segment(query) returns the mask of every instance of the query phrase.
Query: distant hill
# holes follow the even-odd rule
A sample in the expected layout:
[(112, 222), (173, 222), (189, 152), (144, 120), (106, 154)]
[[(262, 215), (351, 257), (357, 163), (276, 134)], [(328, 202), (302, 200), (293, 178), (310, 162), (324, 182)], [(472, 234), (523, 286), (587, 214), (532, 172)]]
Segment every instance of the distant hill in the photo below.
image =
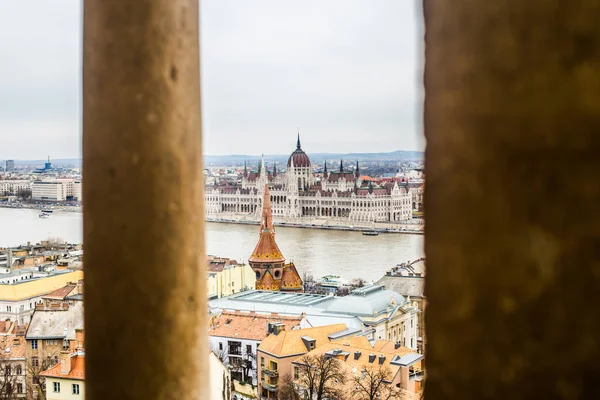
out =
[[(325, 160), (338, 160), (342, 159), (350, 163), (356, 161), (398, 161), (421, 160), (425, 157), (423, 152), (413, 151), (398, 150), (391, 152), (369, 153), (314, 153), (308, 154), (312, 162), (322, 162)], [(260, 161), (261, 156), (251, 155), (239, 155), (228, 155), (216, 156), (206, 155), (204, 158), (206, 165), (224, 165), (239, 164), (245, 161), (256, 163)], [(271, 162), (275, 161), (281, 164), (287, 163), (290, 154), (284, 154), (272, 155), (265, 155), (265, 161)]]
[[(369, 153), (313, 153), (309, 154), (311, 161), (320, 163), (326, 160), (338, 160), (342, 159), (350, 163), (356, 161), (399, 161), (420, 160), (424, 158), (424, 152), (414, 151), (399, 150), (391, 152)], [(204, 160), (206, 165), (226, 165), (241, 164), (246, 161), (250, 163), (260, 162), (261, 156), (233, 154), (235, 155), (205, 155)], [(50, 160), (54, 166), (73, 166), (80, 167), (82, 160), (79, 158), (71, 158), (67, 159), (52, 159)], [(281, 164), (286, 164), (290, 154), (282, 154), (272, 155), (265, 155), (265, 161), (271, 162), (275, 161)], [(30, 165), (43, 166), (47, 160), (15, 160), (15, 165)]]
[[(49, 159), (53, 166), (74, 166), (78, 167), (81, 166), (81, 158), (70, 158), (68, 159)], [(34, 166), (32, 165), (39, 166), (43, 166), (47, 162), (47, 158), (42, 160), (14, 160), (16, 165), (20, 165), (22, 166), (27, 165)]]

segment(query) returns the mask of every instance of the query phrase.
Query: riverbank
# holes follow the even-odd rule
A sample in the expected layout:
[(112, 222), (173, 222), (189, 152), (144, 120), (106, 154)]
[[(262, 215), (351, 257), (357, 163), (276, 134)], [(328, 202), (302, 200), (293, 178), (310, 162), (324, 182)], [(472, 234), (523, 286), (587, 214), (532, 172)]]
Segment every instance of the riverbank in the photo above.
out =
[(38, 210), (42, 209), (56, 211), (73, 212), (77, 212), (79, 213), (84, 212), (82, 206), (56, 205), (51, 204), (31, 203), (2, 202), (0, 204), (0, 208), (19, 209), (34, 209)]
[[(415, 234), (420, 235), (424, 234), (424, 224), (420, 223), (395, 223), (397, 224), (379, 222), (371, 223), (364, 223), (344, 221), (334, 220), (323, 218), (316, 218), (308, 220), (296, 218), (294, 219), (284, 219), (274, 218), (274, 225), (295, 228), (331, 230), (352, 231), (374, 231), (380, 233), (388, 233)], [(259, 225), (259, 221), (248, 215), (228, 214), (217, 216), (213, 215), (205, 217), (207, 222), (234, 224), (255, 225)]]
[[(424, 232), (424, 223), (411, 220), (410, 223), (388, 223), (380, 222), (370, 223), (352, 222), (345, 220), (337, 220), (320, 217), (311, 219), (290, 218), (286, 219), (274, 218), (274, 225), (296, 228), (329, 230), (352, 231), (374, 231), (380, 233), (393, 233), (422, 235)], [(19, 209), (31, 209), (38, 210), (43, 209), (55, 211), (83, 213), (83, 206), (58, 205), (35, 203), (25, 203), (7, 202), (5, 203), (0, 203), (0, 208)], [(207, 216), (205, 220), (209, 222), (232, 224), (255, 225), (259, 225), (259, 221), (252, 216), (229, 213)]]

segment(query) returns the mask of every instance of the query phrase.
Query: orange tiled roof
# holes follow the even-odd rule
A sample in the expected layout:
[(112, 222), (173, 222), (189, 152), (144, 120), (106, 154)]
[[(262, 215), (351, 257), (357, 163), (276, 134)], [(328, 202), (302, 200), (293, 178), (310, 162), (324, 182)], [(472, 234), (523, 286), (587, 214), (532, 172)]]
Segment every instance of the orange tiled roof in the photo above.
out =
[(42, 297), (45, 297), (43, 298), (58, 299), (62, 300), (66, 297), (76, 288), (76, 284), (68, 284), (65, 286), (57, 289)]
[(253, 313), (231, 312), (223, 311), (221, 315), (213, 319), (213, 323), (208, 332), (209, 336), (217, 336), (261, 341), (267, 337), (267, 322), (280, 322), (284, 325), (286, 332), (300, 325), (301, 317), (286, 317)]
[(269, 271), (266, 271), (265, 274), (262, 279), (256, 282), (256, 289), (259, 290), (263, 290), (276, 291), (280, 290), (281, 280), (276, 280), (274, 279)]
[[(309, 355), (316, 356), (338, 349), (350, 354), (345, 358), (341, 359), (343, 365), (349, 367), (359, 367), (355, 369), (359, 371), (364, 367), (371, 365), (377, 367), (381, 365), (389, 368), (394, 377), (401, 366), (390, 364), (395, 355), (402, 356), (406, 354), (416, 353), (415, 351), (402, 346), (395, 350), (393, 342), (385, 340), (377, 341), (381, 342), (378, 347), (382, 348), (379, 351), (369, 345), (367, 348), (362, 346), (359, 341), (354, 342), (360, 345), (355, 347), (348, 339), (342, 339), (325, 343), (308, 353)], [(354, 354), (357, 350), (361, 352), (358, 360), (355, 359)], [(375, 360), (370, 362), (369, 355), (376, 355)], [(385, 357), (383, 363), (379, 363), (379, 356)]]
[(84, 359), (83, 355), (78, 354), (70, 357), (71, 368), (69, 374), (61, 374), (61, 364), (60, 362), (54, 366), (47, 370), (40, 373), (41, 376), (60, 378), (65, 379), (84, 380), (85, 378)]
[(270, 198), (270, 194), (268, 185), (265, 185), (262, 214), (262, 218), (260, 228), (260, 235), (259, 240), (249, 260), (250, 262), (261, 263), (275, 263), (284, 262), (285, 260), (275, 241)]
[(280, 357), (297, 354), (302, 354), (309, 351), (301, 337), (309, 337), (316, 340), (315, 346), (318, 347), (329, 341), (328, 336), (333, 333), (342, 331), (347, 329), (346, 324), (336, 324), (326, 326), (281, 332), (277, 335), (268, 335), (261, 343), (258, 349), (264, 352)]
[(286, 265), (283, 271), (281, 282), (281, 290), (303, 290), (303, 283), (301, 278), (297, 270), (294, 265), (291, 263)]
[(252, 254), (248, 260), (249, 262), (260, 263), (276, 263), (285, 262), (285, 259), (282, 254), (275, 241), (274, 234), (269, 231), (264, 231), (260, 233), (259, 240)]
[(3, 356), (5, 360), (23, 358), (25, 358), (27, 344), (24, 336), (10, 335), (6, 335), (0, 343), (0, 350), (4, 356)]

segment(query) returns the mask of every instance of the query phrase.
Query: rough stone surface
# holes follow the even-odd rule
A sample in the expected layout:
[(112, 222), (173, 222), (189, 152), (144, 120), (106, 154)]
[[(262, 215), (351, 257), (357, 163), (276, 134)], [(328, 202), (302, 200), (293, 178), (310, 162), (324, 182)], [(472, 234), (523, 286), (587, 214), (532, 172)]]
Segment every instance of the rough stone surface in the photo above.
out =
[(86, 289), (86, 394), (88, 399), (200, 399), (207, 384), (206, 294), (205, 289), (200, 114), (198, 0), (167, 0), (121, 1), (85, 0), (84, 7), (83, 118), (84, 230)]
[(600, 300), (600, 100), (600, 2), (563, 0), (491, 1), (459, 0), (425, 0), (426, 38), (425, 91), (425, 129), (427, 142), (426, 251), (428, 266), (426, 288), (428, 300), (427, 330), (428, 338), (426, 399), (600, 399), (600, 321), (598, 307)]

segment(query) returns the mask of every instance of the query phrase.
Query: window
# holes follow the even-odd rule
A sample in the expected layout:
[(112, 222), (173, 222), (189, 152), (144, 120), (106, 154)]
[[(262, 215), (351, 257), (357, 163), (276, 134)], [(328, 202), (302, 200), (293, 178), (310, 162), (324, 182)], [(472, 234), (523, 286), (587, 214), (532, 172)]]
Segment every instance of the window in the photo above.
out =
[(415, 320), (411, 319), (411, 329), (413, 326), (413, 321)]
[(295, 365), (293, 370), (294, 376), (294, 380), (298, 380), (299, 378), (299, 368), (296, 366)]
[(264, 357), (261, 357), (260, 359), (261, 367), (264, 367), (265, 363), (265, 361)]
[(223, 349), (223, 343), (221, 342), (219, 342), (219, 350), (222, 351)]
[(247, 354), (251, 354), (252, 352), (252, 345), (246, 345), (246, 352)]
[(241, 355), (241, 342), (237, 341), (228, 341), (229, 354), (236, 355)]
[(11, 306), (7, 306), (7, 312), (11, 312)]
[(11, 375), (12, 373), (12, 368), (10, 364), (9, 364), (5, 366), (5, 375)]
[(412, 337), (410, 341), (411, 345), (411, 349), (412, 348), (414, 347), (413, 342), (414, 339)]
[(72, 384), (72, 394), (78, 395), (79, 393), (80, 395), (80, 389), (79, 384)]
[(16, 390), (18, 394), (19, 392), (19, 394), (23, 393), (23, 387), (22, 383), (17, 383)]
[(33, 339), (31, 342), (31, 348), (34, 349), (34, 350), (38, 348), (38, 341), (37, 339)]
[(39, 361), (38, 357), (32, 357), (32, 366), (37, 367), (39, 366)]
[(17, 375), (21, 375), (22, 373), (22, 367), (21, 365), (17, 365), (16, 368), (16, 373)]
[(271, 361), (270, 364), (270, 369), (273, 371), (277, 371), (278, 367), (278, 366), (277, 362)]
[(54, 382), (53, 385), (53, 392), (58, 393), (60, 393), (60, 383), (58, 382)]

